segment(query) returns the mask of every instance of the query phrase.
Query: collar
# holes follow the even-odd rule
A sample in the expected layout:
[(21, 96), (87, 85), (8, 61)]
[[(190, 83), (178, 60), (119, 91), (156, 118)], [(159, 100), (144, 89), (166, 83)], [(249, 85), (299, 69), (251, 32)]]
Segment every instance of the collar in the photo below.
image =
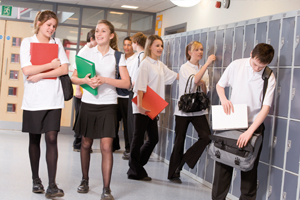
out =
[(149, 63), (155, 64), (159, 61), (157, 60), (155, 60), (148, 56), (145, 58), (147, 59), (151, 62)]
[[(105, 55), (113, 54), (114, 55), (115, 50), (113, 50), (109, 45), (109, 50)], [(96, 46), (92, 48), (92, 51), (96, 53), (100, 53), (100, 52), (97, 47), (99, 46), (97, 44)]]
[(201, 69), (201, 65), (199, 65), (199, 68), (198, 67), (198, 65), (195, 65), (193, 64), (189, 61), (187, 61), (186, 64), (187, 64), (191, 67), (196, 69), (200, 69)]
[[(34, 34), (33, 37), (34, 41), (38, 42), (39, 44), (39, 41), (36, 34)], [(49, 43), (56, 43), (53, 37), (51, 37)]]
[(262, 75), (264, 71), (264, 69), (258, 72), (254, 72), (252, 66), (250, 65), (250, 61), (251, 57), (249, 57), (247, 63), (246, 61), (246, 65), (250, 73), (251, 72), (253, 74), (255, 74)]
[(133, 59), (134, 59), (137, 54), (138, 53), (134, 53), (134, 54), (126, 59), (128, 61), (132, 60)]

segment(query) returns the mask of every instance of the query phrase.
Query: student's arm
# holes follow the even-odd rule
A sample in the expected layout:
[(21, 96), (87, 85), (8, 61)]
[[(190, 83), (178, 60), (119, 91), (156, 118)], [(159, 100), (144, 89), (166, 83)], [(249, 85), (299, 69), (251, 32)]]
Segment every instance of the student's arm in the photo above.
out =
[(60, 59), (56, 58), (54, 59), (49, 63), (41, 65), (33, 65), (27, 66), (22, 68), (22, 71), (25, 76), (35, 75), (44, 71), (52, 69), (56, 69), (60, 67), (61, 63), (60, 64)]
[(137, 105), (138, 109), (141, 114), (146, 115), (146, 111), (147, 112), (151, 110), (148, 110), (142, 107), (142, 101), (144, 92), (139, 90), (138, 89), (137, 96)]
[(263, 105), (262, 109), (261, 110), (258, 114), (251, 126), (242, 134), (240, 136), (238, 139), (237, 144), (239, 148), (241, 148), (247, 145), (248, 142), (257, 128), (261, 125), (267, 116), (269, 112), (270, 108), (270, 106), (268, 105)]
[(207, 90), (205, 81), (201, 80), (197, 83), (197, 86), (200, 86), (203, 92), (203, 93), (207, 94)]
[(68, 63), (64, 64), (59, 67), (48, 72), (40, 73), (32, 75), (29, 75), (27, 78), (27, 80), (33, 82), (37, 82), (42, 79), (45, 78), (54, 77), (58, 77), (62, 75), (68, 74), (68, 64), (66, 64)]
[(97, 87), (98, 87), (98, 82), (96, 77), (90, 78), (89, 77), (91, 74), (90, 73), (88, 74), (83, 78), (78, 78), (78, 74), (76, 69), (75, 69), (72, 75), (71, 80), (73, 84), (78, 85), (87, 84), (94, 89)]
[(106, 84), (112, 85), (113, 86), (119, 88), (129, 89), (130, 87), (130, 78), (126, 66), (119, 66), (119, 71), (121, 78), (121, 79), (110, 78), (108, 77), (103, 77), (99, 76), (97, 77), (99, 81), (99, 85)]
[(221, 102), (221, 106), (222, 105), (224, 111), (227, 115), (231, 113), (231, 111), (234, 112), (234, 110), (232, 102), (228, 100), (225, 94), (225, 89), (218, 84), (216, 84), (216, 89)]
[(82, 93), (79, 85), (75, 85), (75, 97), (78, 98), (82, 98)]
[(199, 72), (195, 75), (194, 79), (194, 83), (197, 84), (202, 78), (205, 73), (205, 70), (206, 72), (208, 66), (214, 61), (216, 60), (216, 56), (212, 54), (212, 55), (209, 56), (206, 62), (202, 67)]

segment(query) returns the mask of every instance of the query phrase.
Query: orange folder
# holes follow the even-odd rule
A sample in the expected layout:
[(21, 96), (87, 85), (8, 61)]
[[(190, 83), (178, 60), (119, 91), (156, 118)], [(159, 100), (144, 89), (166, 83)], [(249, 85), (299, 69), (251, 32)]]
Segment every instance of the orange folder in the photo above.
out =
[[(147, 85), (147, 89), (143, 96), (142, 102), (142, 106), (146, 109), (150, 110), (150, 112), (146, 112), (147, 116), (151, 118), (152, 120), (169, 104), (154, 91), (148, 86)], [(137, 104), (137, 95), (136, 97), (132, 99), (132, 101), (133, 103)]]
[[(58, 58), (58, 44), (42, 43), (31, 43), (30, 46), (31, 61), (32, 65), (41, 65), (45, 64), (50, 63), (53, 59)], [(44, 78), (47, 79), (57, 79), (57, 77), (50, 77), (48, 78)], [(48, 71), (43, 71), (45, 72), (52, 71), (50, 70), (46, 70)]]

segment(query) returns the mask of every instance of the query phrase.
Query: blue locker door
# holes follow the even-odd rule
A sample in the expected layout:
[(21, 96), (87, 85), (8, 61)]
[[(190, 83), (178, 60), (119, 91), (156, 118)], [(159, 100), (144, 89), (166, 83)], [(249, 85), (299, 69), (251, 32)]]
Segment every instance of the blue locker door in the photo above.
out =
[(172, 85), (171, 88), (172, 89), (171, 93), (171, 97), (172, 99), (176, 99), (177, 101), (178, 97), (178, 89), (179, 85), (178, 87), (178, 82), (179, 81), (175, 80)]
[(225, 38), (224, 51), (223, 66), (226, 67), (232, 62), (232, 53), (233, 37), (234, 29), (232, 28), (228, 29), (226, 29), (225, 34)]
[(233, 183), (231, 189), (232, 187), (232, 192), (231, 194), (237, 197), (239, 197), (241, 194), (240, 190), (241, 178), (241, 171), (236, 169), (234, 169), (233, 174)]
[(186, 40), (186, 36), (181, 36), (180, 47), (179, 63), (179, 67), (180, 66), (184, 63), (185, 63), (185, 54)]
[(246, 28), (245, 35), (244, 54), (244, 58), (246, 58), (250, 57), (250, 54), (254, 47), (255, 30), (255, 25), (253, 24), (249, 25), (247, 25)]
[(221, 76), (221, 68), (214, 68), (213, 79), (213, 84), (212, 82), (213, 87), (212, 91), (210, 92), (212, 92), (212, 96), (211, 105), (219, 105), (219, 99), (216, 89), (216, 85), (218, 82)]
[(215, 45), (215, 31), (211, 31), (210, 33), (209, 31), (208, 41), (208, 45), (207, 49), (208, 47), (207, 52), (208, 52), (207, 57), (215, 53), (214, 51), (215, 47), (214, 49)]
[(273, 144), (272, 161), (272, 165), (274, 165), (278, 167), (283, 168), (284, 157), (285, 151), (285, 143), (286, 135), (287, 121), (286, 119), (276, 118), (275, 120), (275, 124), (274, 137), (272, 143), (276, 145), (274, 146)]
[[(268, 200), (276, 200), (281, 199), (281, 192), (282, 174), (282, 170), (272, 167), (271, 168), (270, 182), (267, 192), (268, 190), (268, 196), (269, 196)], [(268, 174), (265, 174), (264, 178), (267, 179)]]
[(177, 105), (177, 100), (171, 99), (170, 102), (170, 106), (169, 104), (170, 109), (170, 113), (168, 121), (169, 121), (169, 128), (170, 130), (174, 130), (175, 121), (175, 117), (174, 114), (175, 108)]
[(173, 61), (174, 57), (174, 38), (173, 38), (169, 40), (169, 48), (168, 46), (169, 50), (168, 62), (168, 66), (167, 64), (168, 68), (172, 70), (174, 63)]
[(294, 200), (298, 199), (296, 197), (297, 191), (298, 177), (287, 172), (285, 174), (284, 188), (283, 191), (283, 199), (288, 200)]
[(243, 47), (244, 31), (244, 26), (240, 26), (242, 27), (237, 27), (235, 28), (235, 32), (234, 49), (234, 56), (233, 60), (239, 59), (242, 58)]
[(273, 20), (275, 21), (270, 21), (269, 24), (268, 42), (271, 46), (272, 45), (275, 51), (274, 53), (274, 57), (272, 61), (269, 65), (270, 66), (277, 66), (278, 62), (278, 55), (279, 45), (280, 27), (280, 20)]
[[(168, 124), (169, 120), (168, 120), (170, 113), (170, 106), (168, 106), (165, 108), (165, 112), (162, 117), (163, 117), (163, 126), (162, 124), (163, 128), (168, 128)], [(171, 100), (172, 99), (169, 98), (165, 99), (168, 104), (170, 104)]]
[(203, 54), (203, 56), (199, 63), (200, 65), (204, 65), (206, 61), (206, 55), (207, 57), (206, 52), (206, 47), (207, 37), (207, 33), (201, 33), (201, 37), (200, 42), (201, 42), (203, 46), (203, 51), (204, 49)]
[(216, 48), (215, 52), (216, 58), (215, 65), (213, 66), (218, 67), (222, 67), (223, 53), (223, 46), (224, 34), (224, 30), (218, 30), (216, 34)]
[(196, 34), (194, 34), (194, 40), (196, 41), (200, 41), (200, 34), (198, 33)]
[(270, 117), (268, 115), (264, 121), (265, 128), (263, 142), (262, 151), (260, 156), (260, 160), (266, 163), (269, 163), (270, 152), (272, 148), (272, 141), (271, 143), (272, 133), (273, 117)]
[[(290, 113), (290, 117), (294, 119), (299, 119), (300, 121), (300, 103), (299, 105), (300, 99), (300, 71), (299, 67), (297, 70), (295, 67), (294, 72), (292, 87), (292, 92)], [(299, 55), (298, 57), (300, 57)]]
[[(275, 99), (275, 95), (277, 92), (275, 87), (275, 89), (273, 99), (271, 107), (269, 113), (270, 115), (274, 115), (275, 110), (273, 109), (275, 109), (274, 106)], [(275, 77), (275, 78), (278, 83), (277, 76), (277, 68), (271, 68)]]
[(169, 40), (164, 40), (164, 47), (163, 51), (162, 60), (161, 61), (165, 64), (167, 65), (167, 60), (168, 52)]
[(292, 64), (293, 50), (294, 34), (295, 22), (295, 18), (293, 17), (291, 18), (289, 18), (283, 19), (282, 29), (281, 42), (283, 46), (282, 47), (280, 53), (280, 58), (279, 65), (282, 66), (291, 66)]
[[(300, 16), (298, 16), (297, 19), (296, 39), (297, 43), (296, 44), (295, 55), (300, 55), (300, 47), (299, 43), (300, 37)], [(300, 66), (300, 56), (295, 56), (294, 61), (294, 66)]]
[(179, 70), (180, 66), (178, 63), (179, 63), (179, 59), (180, 45), (180, 37), (176, 37), (175, 39), (174, 50), (173, 49), (174, 53), (174, 60), (173, 64), (175, 68), (176, 66)]
[(267, 195), (268, 187), (268, 179), (267, 177), (269, 173), (269, 166), (262, 163), (259, 163), (258, 167), (257, 180), (258, 178), (257, 185), (257, 194), (256, 199), (265, 200)]
[(257, 25), (256, 40), (257, 43), (266, 43), (266, 38), (267, 26), (267, 22), (262, 22), (264, 23), (258, 23)]
[(286, 165), (286, 170), (288, 170), (297, 174), (298, 174), (299, 168), (300, 149), (299, 140), (300, 142), (300, 136), (299, 132), (300, 122), (290, 120), (289, 129), (288, 141), (287, 146)]
[(169, 130), (168, 133), (167, 149), (166, 159), (170, 161), (170, 159), (173, 147), (173, 138), (174, 132), (173, 130)]
[(193, 42), (193, 35), (188, 35), (187, 38), (187, 44), (189, 44), (192, 40)]
[(279, 74), (277, 82), (278, 88), (278, 99), (276, 103), (276, 115), (284, 117), (287, 117), (288, 113), (289, 96), (290, 88), (291, 73), (291, 69), (279, 69)]
[(205, 174), (205, 170), (206, 156), (206, 150), (204, 150), (202, 154), (198, 163), (198, 167), (197, 176), (203, 179), (204, 179)]
[(159, 149), (160, 154), (159, 154), (162, 158), (166, 158), (166, 153), (167, 155), (166, 151), (167, 151), (166, 147), (167, 141), (168, 130), (165, 128), (164, 127), (161, 136), (160, 134), (159, 141), (159, 145), (160, 151)]

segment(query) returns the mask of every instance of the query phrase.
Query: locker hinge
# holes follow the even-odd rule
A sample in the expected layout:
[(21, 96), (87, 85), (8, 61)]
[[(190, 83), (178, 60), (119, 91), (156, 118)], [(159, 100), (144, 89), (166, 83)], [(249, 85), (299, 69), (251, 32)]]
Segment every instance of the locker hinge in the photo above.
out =
[(292, 95), (291, 100), (293, 100), (295, 96), (296, 89), (294, 88), (292, 88)]
[(295, 48), (297, 48), (299, 44), (299, 42), (300, 36), (298, 35), (297, 34), (295, 41), (296, 43)]
[(273, 147), (274, 149), (277, 143), (277, 136), (274, 136), (273, 143)]
[(286, 192), (283, 192), (282, 200), (286, 200)]
[(288, 153), (291, 148), (291, 142), (292, 144), (291, 140), (288, 140), (287, 145), (287, 151)]
[(272, 186), (270, 184), (268, 191), (268, 198), (271, 196), (272, 192)]
[(259, 187), (259, 180), (257, 180), (257, 190)]

